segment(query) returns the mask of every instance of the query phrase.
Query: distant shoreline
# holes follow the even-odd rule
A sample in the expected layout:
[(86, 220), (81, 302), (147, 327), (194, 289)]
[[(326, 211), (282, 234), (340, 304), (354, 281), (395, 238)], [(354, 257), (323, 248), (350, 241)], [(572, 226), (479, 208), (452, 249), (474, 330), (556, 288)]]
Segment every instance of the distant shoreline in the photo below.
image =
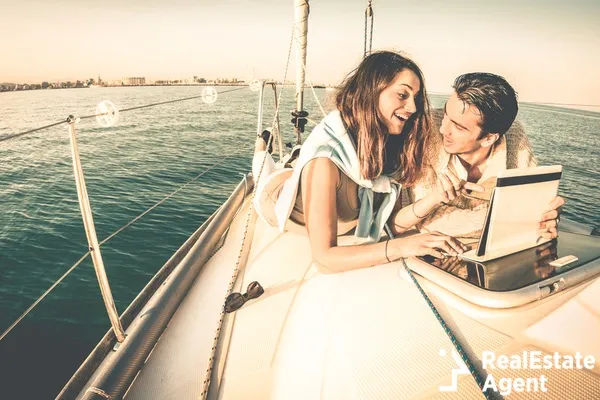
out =
[[(57, 88), (51, 87), (45, 88), (37, 87), (24, 89), (8, 90), (0, 90), (0, 93), (7, 92), (21, 92), (25, 91), (48, 90), (75, 89), (90, 89), (110, 87), (140, 87), (163, 86), (173, 86), (177, 87), (182, 86), (246, 86), (249, 84), (243, 83), (238, 82), (236, 83), (194, 83), (160, 84), (127, 85), (113, 85), (91, 86), (63, 87)], [(33, 86), (32, 84), (27, 86)], [(18, 84), (21, 86), (23, 84)]]
[[(54, 87), (42, 88), (37, 87), (33, 88), (10, 90), (0, 90), (0, 93), (8, 92), (22, 92), (26, 91), (49, 90), (74, 89), (94, 89), (111, 87), (109, 88), (140, 87), (175, 87), (188, 86), (211, 87), (223, 86), (228, 87), (237, 87), (248, 86), (248, 83), (242, 82), (230, 83), (188, 83), (166, 84), (154, 84), (132, 85), (113, 85), (91, 86), (70, 87), (52, 88)], [(316, 89), (326, 89), (331, 87), (323, 85), (312, 85)], [(295, 86), (294, 82), (288, 82), (283, 86)], [(278, 81), (276, 85), (281, 85)], [(304, 87), (307, 89), (310, 87), (306, 86)]]

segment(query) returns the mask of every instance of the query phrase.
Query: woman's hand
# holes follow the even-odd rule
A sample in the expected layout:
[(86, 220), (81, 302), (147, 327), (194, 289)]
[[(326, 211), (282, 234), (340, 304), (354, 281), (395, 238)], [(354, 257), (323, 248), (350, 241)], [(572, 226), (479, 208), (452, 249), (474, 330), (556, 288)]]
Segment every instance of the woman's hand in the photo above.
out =
[(423, 233), (404, 238), (391, 239), (388, 246), (389, 257), (395, 259), (406, 257), (430, 255), (437, 258), (445, 258), (443, 252), (451, 256), (455, 256), (462, 253), (468, 248), (453, 237), (436, 232), (432, 233)]
[(465, 190), (470, 190), (478, 192), (483, 192), (485, 191), (483, 187), (474, 183), (459, 179), (449, 168), (445, 168), (437, 175), (437, 184), (433, 195), (438, 203), (447, 203), (452, 201), (462, 193), (466, 193)]

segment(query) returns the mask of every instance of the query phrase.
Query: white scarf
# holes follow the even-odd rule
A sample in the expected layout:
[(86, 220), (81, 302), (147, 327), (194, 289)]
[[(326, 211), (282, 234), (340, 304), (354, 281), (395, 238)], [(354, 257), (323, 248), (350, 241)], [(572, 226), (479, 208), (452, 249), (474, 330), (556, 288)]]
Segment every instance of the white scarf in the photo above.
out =
[[(345, 128), (339, 111), (334, 111), (327, 115), (314, 129), (302, 146), (299, 157), (291, 177), (286, 181), (275, 206), (275, 210), (280, 230), (283, 231), (294, 206), (298, 190), (302, 170), (307, 163), (316, 158), (330, 158), (340, 170), (359, 186), (358, 196), (360, 203), (358, 222), (355, 232), (356, 237), (365, 238), (376, 243), (380, 239), (384, 225), (391, 214), (400, 192), (401, 186), (387, 176), (381, 175), (373, 180), (362, 179), (358, 155), (349, 135)], [(373, 192), (385, 194), (379, 210), (374, 210)]]

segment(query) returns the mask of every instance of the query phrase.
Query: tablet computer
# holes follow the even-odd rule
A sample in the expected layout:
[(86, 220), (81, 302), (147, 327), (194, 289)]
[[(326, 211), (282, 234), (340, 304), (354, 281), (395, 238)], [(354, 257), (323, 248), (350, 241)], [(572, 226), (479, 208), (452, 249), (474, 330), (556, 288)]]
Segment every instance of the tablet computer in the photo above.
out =
[(409, 267), (420, 275), (451, 292), (475, 304), (493, 308), (509, 308), (535, 301), (594, 278), (600, 274), (600, 237), (564, 232), (560, 232), (558, 238), (545, 243), (507, 256), (484, 262), (478, 262), (457, 257), (448, 257), (440, 260), (430, 256), (417, 257), (420, 261), (411, 263)]
[(549, 241), (538, 234), (540, 217), (557, 194), (562, 171), (561, 165), (516, 169), (503, 170), (498, 176), (496, 186), (492, 192), (481, 236), (476, 248), (461, 254), (460, 257), (479, 262), (491, 260), (534, 247)]

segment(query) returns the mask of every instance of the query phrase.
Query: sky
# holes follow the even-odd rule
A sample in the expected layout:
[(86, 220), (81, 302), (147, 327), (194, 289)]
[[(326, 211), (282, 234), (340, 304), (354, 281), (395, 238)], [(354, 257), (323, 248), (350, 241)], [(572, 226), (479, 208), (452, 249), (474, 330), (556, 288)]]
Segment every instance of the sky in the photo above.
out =
[[(0, 1), (0, 82), (32, 82), (85, 79), (100, 75), (105, 81), (131, 76), (145, 76), (148, 80), (165, 79), (183, 79), (195, 76), (211, 79), (222, 77), (283, 79), (293, 22), (293, 0), (105, 0), (101, 2), (84, 0)], [(406, 52), (422, 67), (429, 92), (449, 93), (455, 77), (464, 72), (485, 71), (502, 75), (516, 88), (522, 101), (588, 104), (600, 104), (600, 0), (484, 1), (422, 0), (410, 2), (395, 0), (373, 0), (374, 20), (373, 49), (388, 49)], [(309, 25), (307, 65), (307, 79), (313, 83), (336, 85), (360, 62), (363, 54), (365, 0), (311, 0)], [(293, 78), (293, 57), (288, 79)]]

